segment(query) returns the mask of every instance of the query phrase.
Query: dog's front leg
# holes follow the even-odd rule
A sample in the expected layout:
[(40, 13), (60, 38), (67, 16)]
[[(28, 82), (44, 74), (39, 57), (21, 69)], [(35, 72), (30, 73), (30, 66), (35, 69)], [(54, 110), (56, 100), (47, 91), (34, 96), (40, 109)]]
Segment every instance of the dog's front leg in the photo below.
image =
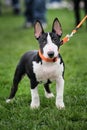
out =
[(64, 105), (63, 98), (64, 84), (64, 80), (62, 76), (60, 77), (56, 80), (56, 104), (57, 108), (61, 109), (65, 107)]
[(31, 105), (30, 105), (32, 109), (37, 108), (40, 106), (40, 101), (38, 93), (38, 88), (36, 87), (33, 89), (31, 89), (31, 99), (32, 97)]

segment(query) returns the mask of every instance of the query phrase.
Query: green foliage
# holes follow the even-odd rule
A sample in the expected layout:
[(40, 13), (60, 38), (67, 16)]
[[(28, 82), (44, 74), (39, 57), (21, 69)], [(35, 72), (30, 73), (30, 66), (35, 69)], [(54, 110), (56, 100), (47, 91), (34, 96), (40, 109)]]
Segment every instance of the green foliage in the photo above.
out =
[[(34, 37), (33, 29), (22, 29), (21, 27), (24, 21), (23, 16), (19, 16), (17, 17), (10, 14), (8, 14), (0, 17), (0, 130), (87, 130), (87, 28), (85, 27), (85, 23), (69, 42), (62, 46), (60, 50), (61, 53), (65, 63), (66, 68), (65, 71), (65, 85), (64, 98), (65, 106), (66, 106), (65, 110), (58, 110), (55, 105), (55, 98), (51, 99), (47, 99), (44, 97), (44, 93), (43, 84), (39, 85), (39, 89), (41, 104), (40, 108), (36, 110), (31, 110), (29, 105), (31, 101), (30, 86), (28, 78), (26, 76), (21, 82), (15, 98), (10, 104), (6, 104), (5, 100), (8, 96), (10, 91), (15, 68), (20, 58), (25, 52), (29, 50), (38, 49), (38, 44)], [(70, 33), (74, 27), (74, 15), (72, 11), (64, 10), (49, 10), (47, 14), (48, 26), (46, 30), (47, 31), (51, 30), (52, 22), (55, 17), (58, 17), (62, 25), (63, 31), (63, 37), (68, 33)], [(55, 83), (51, 84), (51, 89), (55, 95), (56, 97), (55, 87)], [(83, 17), (83, 13), (82, 11), (82, 15)]]

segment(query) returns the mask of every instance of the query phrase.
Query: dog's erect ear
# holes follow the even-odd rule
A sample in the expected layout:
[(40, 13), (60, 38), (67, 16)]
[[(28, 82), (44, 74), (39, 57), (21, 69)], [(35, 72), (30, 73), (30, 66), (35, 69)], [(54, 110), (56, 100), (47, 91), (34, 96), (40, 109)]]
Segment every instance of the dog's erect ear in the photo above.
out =
[(62, 30), (61, 25), (58, 19), (59, 18), (55, 18), (53, 22), (52, 28), (52, 32), (54, 32), (58, 35), (61, 36), (62, 34)]
[(37, 20), (34, 25), (34, 33), (36, 38), (38, 39), (42, 34), (43, 32), (44, 34), (44, 32), (41, 22), (38, 20)]

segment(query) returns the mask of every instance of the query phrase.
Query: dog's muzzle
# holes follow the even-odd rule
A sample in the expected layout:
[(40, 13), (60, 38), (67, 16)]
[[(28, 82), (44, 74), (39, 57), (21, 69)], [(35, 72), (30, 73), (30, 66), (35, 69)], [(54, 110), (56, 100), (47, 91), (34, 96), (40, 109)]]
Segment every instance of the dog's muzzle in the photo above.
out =
[(49, 57), (50, 58), (47, 58), (42, 54), (40, 50), (39, 51), (39, 55), (41, 59), (47, 62), (56, 62), (58, 59), (58, 57), (54, 57), (54, 52), (52, 51), (48, 51), (51, 53), (48, 53)]

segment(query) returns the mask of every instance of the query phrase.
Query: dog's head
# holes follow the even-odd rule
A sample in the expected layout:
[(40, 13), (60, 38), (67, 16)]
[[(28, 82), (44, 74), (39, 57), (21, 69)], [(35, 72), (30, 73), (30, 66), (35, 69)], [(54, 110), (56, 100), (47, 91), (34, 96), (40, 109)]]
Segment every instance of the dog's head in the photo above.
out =
[(52, 29), (52, 31), (50, 32), (44, 32), (44, 30), (40, 21), (36, 20), (38, 21), (35, 22), (34, 29), (35, 36), (39, 43), (40, 47), (40, 51), (44, 57), (51, 59), (52, 59), (58, 56), (59, 52), (59, 48), (61, 44), (60, 39), (60, 38), (62, 34), (62, 30), (61, 25), (58, 19), (56, 17), (53, 22)]

